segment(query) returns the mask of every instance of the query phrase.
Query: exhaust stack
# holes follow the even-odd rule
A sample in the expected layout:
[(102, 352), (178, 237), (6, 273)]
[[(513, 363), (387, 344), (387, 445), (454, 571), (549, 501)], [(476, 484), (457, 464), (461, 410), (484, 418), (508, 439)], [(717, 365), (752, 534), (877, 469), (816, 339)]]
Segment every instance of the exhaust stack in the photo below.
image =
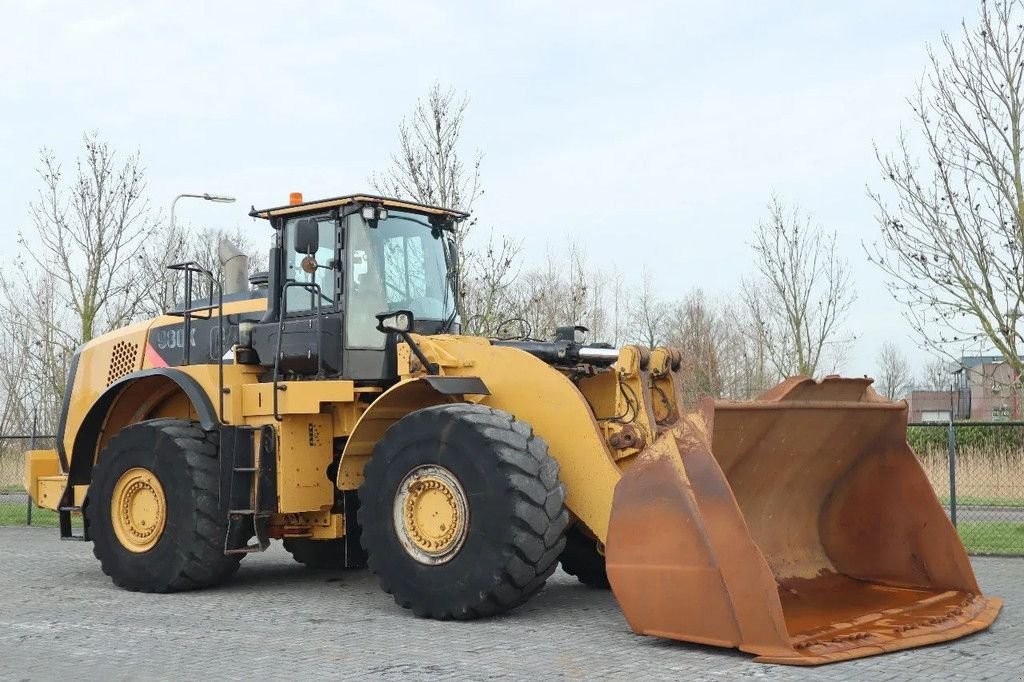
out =
[(248, 290), (248, 281), (249, 259), (234, 243), (227, 239), (221, 239), (218, 245), (218, 256), (223, 269), (223, 295), (237, 294)]

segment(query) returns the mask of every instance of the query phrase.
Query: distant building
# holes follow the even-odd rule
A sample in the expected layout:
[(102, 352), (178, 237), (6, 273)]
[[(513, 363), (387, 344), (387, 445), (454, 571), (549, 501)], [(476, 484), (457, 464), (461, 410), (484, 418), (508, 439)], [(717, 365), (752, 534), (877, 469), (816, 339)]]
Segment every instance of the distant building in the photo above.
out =
[(1024, 410), (1024, 404), (1017, 404), (1020, 398), (1014, 396), (1010, 388), (1014, 379), (1011, 367), (999, 356), (964, 356), (958, 365), (951, 366), (951, 390), (942, 391), (918, 390), (912, 391), (909, 398), (909, 418), (910, 422), (947, 421), (951, 419), (969, 419), (979, 421), (997, 421), (1019, 418)]
[(913, 390), (909, 397), (909, 422), (948, 422), (952, 413), (954, 419), (962, 419), (957, 403), (958, 397), (958, 392), (950, 390), (945, 391)]

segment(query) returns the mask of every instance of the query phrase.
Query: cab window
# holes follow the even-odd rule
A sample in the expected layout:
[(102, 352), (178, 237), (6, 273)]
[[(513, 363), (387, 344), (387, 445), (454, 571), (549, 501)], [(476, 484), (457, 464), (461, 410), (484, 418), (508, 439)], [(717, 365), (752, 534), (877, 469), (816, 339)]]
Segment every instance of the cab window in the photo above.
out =
[[(284, 235), (285, 241), (285, 279), (300, 282), (309, 282), (319, 285), (322, 297), (320, 301), (321, 310), (333, 310), (336, 297), (336, 222), (331, 216), (320, 216), (315, 218), (319, 226), (319, 247), (314, 256), (318, 267), (315, 273), (307, 273), (300, 267), (306, 255), (295, 250), (295, 226), (300, 218), (293, 218), (286, 223)], [(296, 287), (292, 287), (287, 292), (287, 314), (306, 314), (316, 310), (317, 304), (315, 293)]]

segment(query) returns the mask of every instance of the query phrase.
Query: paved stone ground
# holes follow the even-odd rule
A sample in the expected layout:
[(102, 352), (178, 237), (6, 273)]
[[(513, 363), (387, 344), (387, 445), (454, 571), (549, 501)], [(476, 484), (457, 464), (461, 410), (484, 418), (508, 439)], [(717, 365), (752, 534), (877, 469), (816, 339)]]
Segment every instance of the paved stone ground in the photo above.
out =
[(729, 680), (874, 680), (919, 679), (1024, 680), (1024, 559), (975, 559), (974, 566), (984, 590), (1007, 600), (1002, 615), (991, 630), (947, 644), (816, 668), (755, 665), (747, 655), (727, 650), (635, 636), (628, 629), (610, 593), (585, 588), (560, 571), (528, 605), (500, 618), (469, 623), (444, 623), (417, 619), (393, 604), (368, 572), (313, 572), (296, 565), (277, 544), (265, 554), (247, 557), (231, 583), (208, 591), (171, 595), (143, 595), (117, 590), (101, 572), (88, 544), (58, 541), (54, 529), (0, 528), (0, 679), (325, 679), (488, 679)]

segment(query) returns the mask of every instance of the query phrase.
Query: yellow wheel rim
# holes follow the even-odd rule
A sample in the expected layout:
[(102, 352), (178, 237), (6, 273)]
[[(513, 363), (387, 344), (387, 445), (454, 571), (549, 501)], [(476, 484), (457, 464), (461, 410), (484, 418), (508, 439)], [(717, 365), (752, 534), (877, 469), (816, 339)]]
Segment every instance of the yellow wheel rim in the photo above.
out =
[(116, 537), (127, 550), (138, 553), (149, 551), (159, 540), (166, 524), (166, 500), (163, 489), (158, 479), (150, 470), (140, 467), (134, 467), (124, 472), (115, 484), (111, 502), (111, 518)]
[(394, 505), (394, 523), (400, 542), (408, 554), (421, 563), (432, 565), (444, 563), (454, 558), (466, 539), (469, 523), (469, 510), (466, 495), (460, 483), (452, 473), (443, 467), (432, 465), (419, 466), (408, 474), (399, 486)]

